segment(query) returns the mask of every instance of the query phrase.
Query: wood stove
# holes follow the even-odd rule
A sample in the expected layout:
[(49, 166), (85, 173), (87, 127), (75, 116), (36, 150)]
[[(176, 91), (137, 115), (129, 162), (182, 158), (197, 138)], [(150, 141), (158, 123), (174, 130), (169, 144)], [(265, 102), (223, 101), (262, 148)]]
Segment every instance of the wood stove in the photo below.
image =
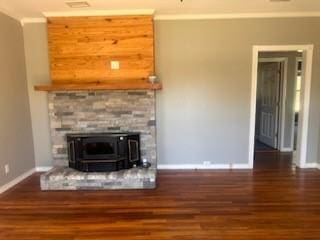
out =
[(140, 165), (141, 161), (140, 154), (140, 135), (137, 133), (91, 133), (89, 134), (68, 134), (67, 139), (68, 149), (69, 167), (84, 172), (103, 172), (118, 171), (124, 169), (128, 169)]

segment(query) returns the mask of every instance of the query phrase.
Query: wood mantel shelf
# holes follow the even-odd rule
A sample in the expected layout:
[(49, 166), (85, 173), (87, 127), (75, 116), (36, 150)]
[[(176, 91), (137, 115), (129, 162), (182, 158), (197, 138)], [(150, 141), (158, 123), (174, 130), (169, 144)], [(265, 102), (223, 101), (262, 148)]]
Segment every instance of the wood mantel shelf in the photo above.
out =
[(156, 83), (152, 84), (147, 82), (145, 83), (112, 83), (106, 84), (108, 83), (90, 84), (63, 84), (41, 85), (37, 85), (33, 87), (37, 91), (45, 91), (49, 92), (56, 91), (87, 91), (108, 90), (160, 90), (162, 89), (162, 85), (160, 83)]

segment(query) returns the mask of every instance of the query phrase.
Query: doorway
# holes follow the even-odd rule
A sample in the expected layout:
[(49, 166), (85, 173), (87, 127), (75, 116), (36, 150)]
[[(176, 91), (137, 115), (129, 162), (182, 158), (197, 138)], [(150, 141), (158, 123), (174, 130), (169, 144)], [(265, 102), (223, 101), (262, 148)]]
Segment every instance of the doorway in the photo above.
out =
[[(249, 158), (249, 164), (253, 169), (255, 156), (260, 153), (258, 159), (266, 159), (266, 155), (262, 157), (261, 152), (277, 154), (270, 158), (275, 161), (283, 159), (289, 160), (297, 166), (302, 168), (306, 167), (306, 147), (308, 131), (308, 126), (312, 60), (313, 46), (309, 45), (300, 45), (296, 46), (254, 46), (253, 52), (252, 87), (251, 110), (250, 133)], [(287, 162), (283, 165), (291, 166)]]
[(256, 152), (281, 150), (284, 136), (282, 128), (285, 128), (283, 119), (285, 116), (285, 104), (284, 99), (286, 87), (288, 67), (288, 57), (278, 58), (274, 58), (273, 55), (277, 55), (279, 53), (262, 53), (259, 54), (257, 87), (256, 108), (255, 139), (255, 150)]

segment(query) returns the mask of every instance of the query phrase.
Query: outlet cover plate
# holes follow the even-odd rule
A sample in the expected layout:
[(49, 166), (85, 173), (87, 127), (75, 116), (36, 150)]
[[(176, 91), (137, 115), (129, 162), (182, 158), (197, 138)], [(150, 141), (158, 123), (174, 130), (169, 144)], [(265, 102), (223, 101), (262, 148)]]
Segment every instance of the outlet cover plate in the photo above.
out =
[(9, 164), (7, 164), (4, 166), (5, 170), (5, 174), (9, 174), (10, 171)]
[(111, 69), (114, 70), (119, 70), (120, 68), (120, 62), (118, 61), (111, 61), (110, 66), (111, 64)]

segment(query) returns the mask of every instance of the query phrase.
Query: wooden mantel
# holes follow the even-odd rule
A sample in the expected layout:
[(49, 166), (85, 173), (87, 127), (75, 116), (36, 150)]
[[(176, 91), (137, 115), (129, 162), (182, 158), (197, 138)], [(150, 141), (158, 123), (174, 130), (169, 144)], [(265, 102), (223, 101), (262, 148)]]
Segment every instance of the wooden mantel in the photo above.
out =
[[(51, 77), (52, 83), (47, 85), (38, 85), (33, 88), (38, 91), (80, 91), (84, 90), (88, 91), (105, 90), (160, 90), (162, 87), (160, 83), (153, 84), (149, 82), (149, 76), (155, 75), (154, 62), (154, 35), (153, 16), (149, 15), (145, 16), (95, 16), (89, 17), (53, 17), (48, 19), (48, 36)], [(118, 63), (118, 67), (111, 67), (114, 62)]]
[(162, 89), (162, 85), (160, 83), (156, 83), (152, 84), (147, 82), (143, 83), (139, 82), (138, 83), (132, 82), (134, 83), (107, 83), (85, 84), (62, 84), (42, 85), (38, 85), (33, 88), (37, 91), (45, 91), (49, 92), (56, 91), (89, 91), (110, 90), (160, 90)]

